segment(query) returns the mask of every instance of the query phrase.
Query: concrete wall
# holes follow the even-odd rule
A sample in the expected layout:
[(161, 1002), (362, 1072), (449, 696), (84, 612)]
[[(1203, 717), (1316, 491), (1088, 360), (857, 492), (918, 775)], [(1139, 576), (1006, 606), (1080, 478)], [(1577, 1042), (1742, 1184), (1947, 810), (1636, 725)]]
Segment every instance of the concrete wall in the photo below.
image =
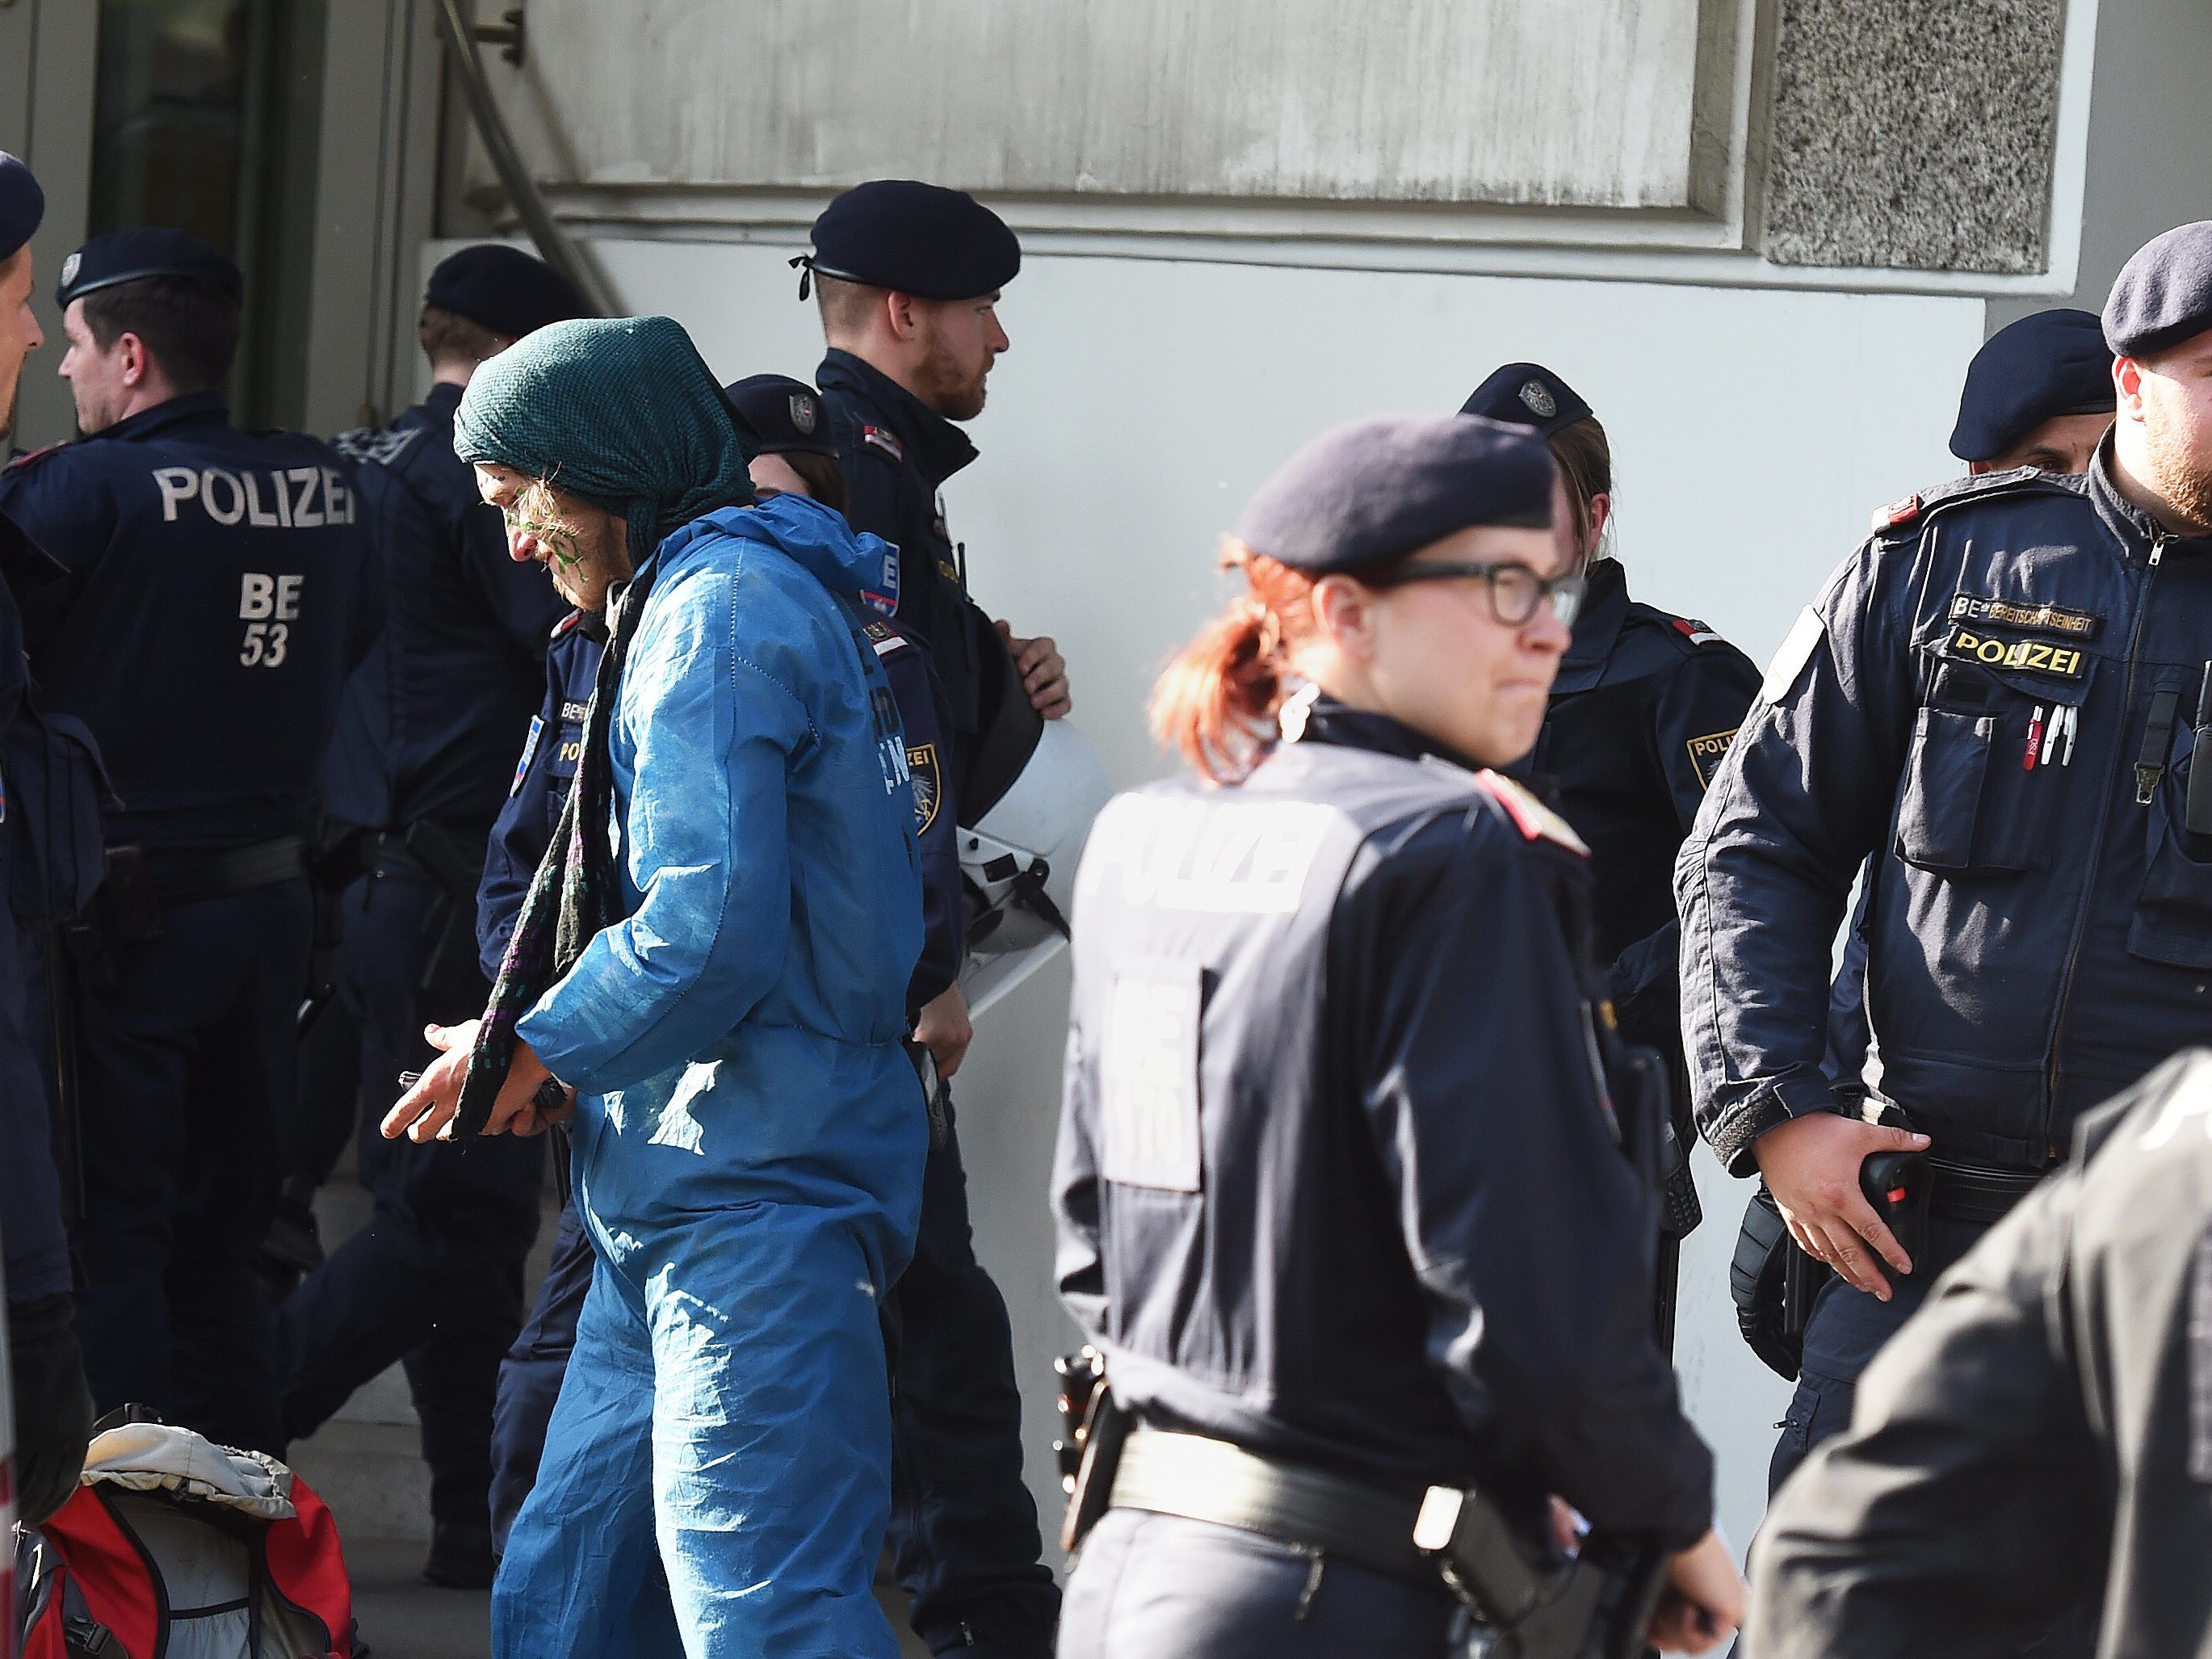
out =
[[(945, 492), (981, 600), (1023, 629), (1054, 633), (1071, 661), (1078, 720), (1126, 784), (1164, 769), (1141, 730), (1140, 702), (1158, 665), (1223, 597), (1212, 550), (1247, 495), (1297, 444), (1334, 422), (1382, 410), (1450, 410), (1498, 362), (1524, 356), (1547, 362), (1592, 400), (1613, 434), (1620, 472), (1620, 547), (1635, 592), (1712, 623), (1762, 662), (1820, 581), (1863, 535), (1873, 507), (1955, 470), (1943, 449), (1955, 386), (1982, 337), (1982, 304), (1960, 299), (1729, 290), (1044, 257), (1030, 259), (1000, 307), (1014, 347), (993, 376), (991, 404), (972, 429), (984, 456)], [(1008, 1296), (1026, 1398), (1030, 1478), (1049, 1516), (1059, 1510), (1049, 1468), (1049, 1358), (1069, 1338), (1052, 1291), (1048, 1179), (1056, 1121), (1066, 981), (1060, 968), (1039, 975), (985, 1018), (958, 1090), (979, 1249)], [(809, 376), (820, 356), (812, 307), (796, 302), (784, 247), (601, 241), (596, 250), (634, 306), (678, 316), (723, 377), (769, 369)], [(1787, 1390), (1741, 1347), (1726, 1301), (1726, 1264), (1746, 1191), (1698, 1153), (1711, 1221), (1688, 1244), (1680, 1364), (1696, 1418), (1721, 1451), (1724, 1522), (1741, 1545), (1763, 1505), (1765, 1462)]]
[(1691, 207), (1699, 0), (1589, 0), (1533, 6), (1514, 0), (1413, 0), (1349, 9), (1334, 0), (1096, 0), (1084, 6), (1040, 6), (1024, 0), (659, 0), (612, 8), (592, 0), (538, 0), (528, 9), (532, 56), (553, 106), (591, 116), (569, 126), (578, 178), (595, 182), (811, 187), (895, 173), (1002, 191)]

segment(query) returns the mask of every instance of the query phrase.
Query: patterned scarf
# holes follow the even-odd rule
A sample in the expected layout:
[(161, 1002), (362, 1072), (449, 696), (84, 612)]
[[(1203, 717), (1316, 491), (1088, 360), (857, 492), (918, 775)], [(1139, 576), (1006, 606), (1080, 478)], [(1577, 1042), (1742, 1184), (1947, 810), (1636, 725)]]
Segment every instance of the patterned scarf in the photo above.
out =
[(624, 662), (653, 582), (655, 550), (671, 532), (707, 513), (752, 501), (744, 448), (719, 387), (684, 330), (665, 317), (561, 323), (536, 331), (477, 370), (455, 418), (455, 451), (463, 461), (496, 464), (540, 478), (623, 519), (635, 578), (610, 599), (607, 641), (585, 718), (582, 756), (549, 849), (534, 875), (482, 1018), (452, 1133), (457, 1137), (481, 1133), (514, 1060), (517, 1024), (576, 961), (593, 936), (625, 915), (625, 889), (608, 831), (615, 803), (609, 734)]

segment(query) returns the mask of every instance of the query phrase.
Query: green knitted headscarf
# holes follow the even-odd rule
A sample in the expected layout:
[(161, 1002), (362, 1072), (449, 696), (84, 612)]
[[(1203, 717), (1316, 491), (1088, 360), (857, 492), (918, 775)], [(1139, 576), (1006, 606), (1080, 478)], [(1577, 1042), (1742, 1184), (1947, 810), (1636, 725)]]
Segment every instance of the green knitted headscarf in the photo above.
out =
[(539, 328), (477, 368), (462, 397), (454, 423), (454, 451), (462, 462), (502, 465), (553, 485), (627, 521), (629, 562), (639, 568), (669, 534), (707, 513), (752, 501), (746, 449), (719, 386), (683, 326), (667, 317), (572, 319)]

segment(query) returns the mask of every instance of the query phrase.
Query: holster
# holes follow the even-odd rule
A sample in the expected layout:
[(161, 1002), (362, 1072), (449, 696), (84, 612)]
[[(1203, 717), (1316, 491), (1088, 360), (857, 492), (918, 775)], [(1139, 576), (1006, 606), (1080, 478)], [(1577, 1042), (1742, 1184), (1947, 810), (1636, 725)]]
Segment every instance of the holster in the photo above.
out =
[(1079, 1436), (1080, 1454), (1061, 1528), (1060, 1544), (1063, 1553), (1073, 1553), (1110, 1505), (1115, 1481), (1132, 1419), (1115, 1401), (1107, 1377), (1102, 1370), (1096, 1371)]
[(1434, 1486), (1425, 1501), (1414, 1532), (1415, 1544), (1436, 1560), (1447, 1583), (1466, 1602), (1475, 1626), (1463, 1636), (1464, 1651), (1484, 1659), (1638, 1659), (1645, 1650), (1644, 1638), (1664, 1586), (1668, 1553), (1655, 1541), (1594, 1533), (1577, 1556), (1534, 1559), (1504, 1512), (1479, 1492)]
[(1762, 1181), (1757, 1187), (1746, 1207), (1729, 1272), (1730, 1289), (1741, 1336), (1761, 1361), (1788, 1381), (1796, 1379), (1801, 1366), (1804, 1320), (1818, 1284), (1808, 1285), (1808, 1267), (1826, 1271), (1797, 1249), (1772, 1196)]

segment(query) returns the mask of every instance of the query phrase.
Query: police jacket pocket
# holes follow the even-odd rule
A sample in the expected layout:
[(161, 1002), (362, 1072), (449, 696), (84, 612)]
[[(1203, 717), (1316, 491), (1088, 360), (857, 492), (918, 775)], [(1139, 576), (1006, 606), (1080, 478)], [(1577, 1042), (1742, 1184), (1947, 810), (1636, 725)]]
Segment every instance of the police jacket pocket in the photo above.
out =
[(2212, 835), (2190, 836), (2185, 828), (2185, 800), (2196, 757), (2191, 731), (2185, 724), (2175, 732), (2175, 753), (2146, 812), (2148, 820), (2145, 878), (2127, 943), (2130, 953), (2146, 959), (2195, 969), (2212, 969)]
[(1918, 710), (1898, 810), (1896, 848), (1904, 861), (1927, 870), (1960, 875), (2014, 873), (2048, 869), (2069, 769), (2069, 718), (2077, 718), (2087, 679), (2065, 685), (2019, 684), (1971, 665), (1946, 662), (1939, 670), (1928, 702)]

